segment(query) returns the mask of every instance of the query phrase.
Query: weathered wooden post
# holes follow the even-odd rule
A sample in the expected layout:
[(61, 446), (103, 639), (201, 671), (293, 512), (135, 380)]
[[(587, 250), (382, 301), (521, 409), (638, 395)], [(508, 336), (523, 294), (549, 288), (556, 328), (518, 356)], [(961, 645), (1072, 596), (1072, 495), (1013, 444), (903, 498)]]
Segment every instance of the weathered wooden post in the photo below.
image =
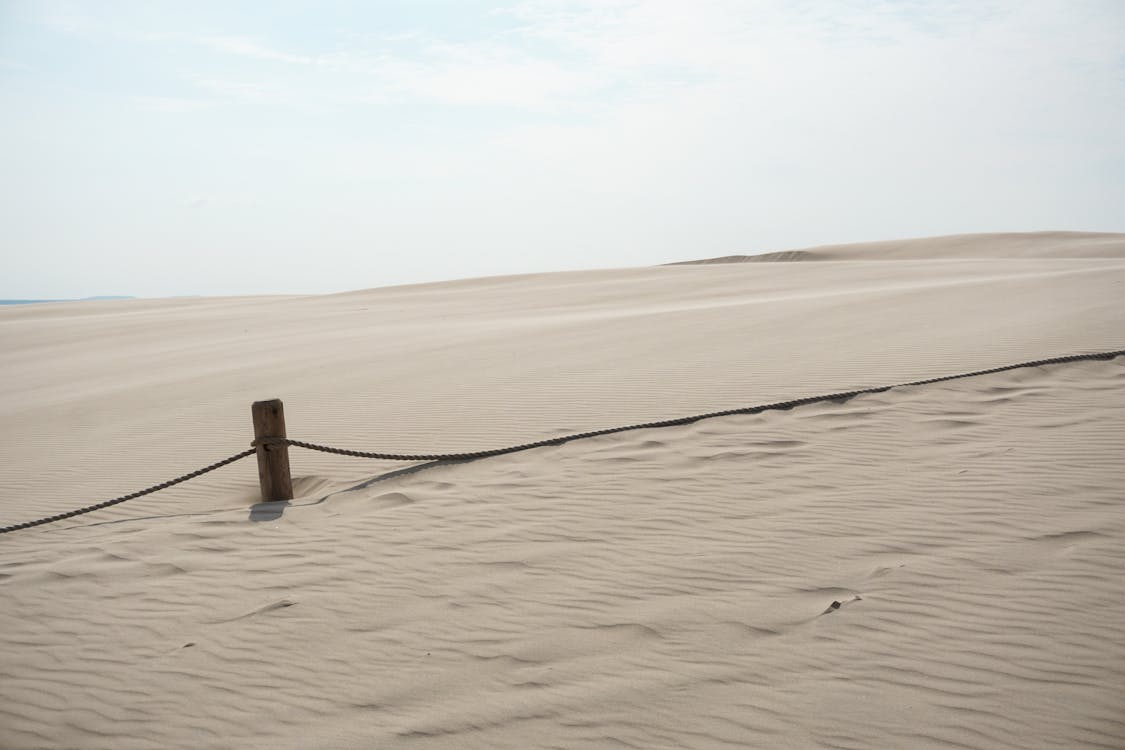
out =
[(252, 410), (262, 502), (291, 500), (293, 495), (287, 443), (263, 441), (263, 438), (286, 438), (283, 404), (280, 399), (253, 402)]

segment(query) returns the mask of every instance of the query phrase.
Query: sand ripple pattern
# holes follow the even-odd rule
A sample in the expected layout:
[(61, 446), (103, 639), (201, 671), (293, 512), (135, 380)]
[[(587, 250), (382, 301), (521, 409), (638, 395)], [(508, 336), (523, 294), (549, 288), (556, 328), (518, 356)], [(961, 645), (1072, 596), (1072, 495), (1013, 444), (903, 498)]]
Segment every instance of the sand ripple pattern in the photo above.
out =
[(1014, 371), (818, 404), (794, 411), (730, 416), (680, 427), (606, 436), (480, 462), (392, 472), (341, 488), (332, 474), (302, 476), (303, 496), (275, 515), (228, 504), (196, 515), (91, 523), (50, 534), (12, 535), (0, 559), (0, 748), (284, 748), (742, 748), (975, 748), (1122, 747), (1125, 743), (1125, 481), (1125, 363), (1115, 360)]
[[(1095, 360), (1110, 360), (1125, 354), (1125, 349), (1116, 351), (1071, 355), (1013, 364), (973, 372), (941, 376), (902, 384), (865, 388), (851, 391), (807, 397), (786, 401), (637, 424), (607, 428), (499, 448), (451, 454), (398, 454), (349, 450), (292, 439), (267, 437), (254, 440), (254, 444), (282, 444), (341, 456), (398, 461), (461, 461), (501, 456), (542, 447), (562, 445), (567, 442), (635, 430), (687, 425), (703, 420), (739, 414), (755, 414), (772, 410), (785, 410), (827, 401), (845, 401), (862, 394), (881, 393), (894, 388), (925, 385), (1023, 368)], [(203, 475), (252, 455), (255, 450), (247, 450), (157, 485), (116, 498), (48, 517), (0, 528), (0, 534), (27, 529), (71, 518), (154, 493)]]

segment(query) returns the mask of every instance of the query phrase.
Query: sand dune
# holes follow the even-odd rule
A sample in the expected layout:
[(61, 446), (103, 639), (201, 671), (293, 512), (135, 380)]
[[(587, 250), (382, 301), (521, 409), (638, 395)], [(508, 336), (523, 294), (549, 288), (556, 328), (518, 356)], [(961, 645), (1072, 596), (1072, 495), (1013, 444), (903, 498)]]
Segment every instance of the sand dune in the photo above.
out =
[[(170, 490), (80, 518), (0, 538), (0, 748), (294, 747), (1119, 747), (1125, 744), (1125, 508), (1120, 491), (1125, 479), (1125, 360), (1119, 359), (1020, 370), (776, 412), (596, 438), (494, 459), (417, 468), (293, 451), (298, 498), (286, 507), (257, 505), (252, 459)], [(134, 490), (245, 448), (252, 399), (285, 398), (292, 437), (375, 451), (449, 451), (491, 447), (577, 431), (947, 374), (1056, 355), (1125, 348), (1125, 236), (1053, 233), (947, 238), (807, 251), (839, 262), (712, 264), (481, 279), (322, 296), (75, 303), (0, 310), (3, 435), (0, 439), (0, 525), (30, 519)]]
[(1125, 235), (1117, 233), (1054, 232), (973, 234), (824, 246), (801, 250), (789, 250), (748, 255), (727, 256), (682, 262), (676, 265), (759, 262), (871, 260), (931, 260), (937, 258), (971, 260), (1006, 258), (1018, 259), (1045, 258), (1073, 259), (1086, 258), (1121, 258), (1125, 251)]

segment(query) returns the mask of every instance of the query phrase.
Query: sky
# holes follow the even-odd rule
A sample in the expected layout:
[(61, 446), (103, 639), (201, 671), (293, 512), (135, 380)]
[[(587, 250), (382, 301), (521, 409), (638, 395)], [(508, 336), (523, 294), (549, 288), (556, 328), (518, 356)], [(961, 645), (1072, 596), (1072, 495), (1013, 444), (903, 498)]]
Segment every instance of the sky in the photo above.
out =
[(0, 298), (66, 298), (116, 294), (143, 296), (321, 293), (475, 276), (640, 265), (828, 244), (970, 232), (1044, 230), (1125, 231), (1125, 2), (1118, 0), (535, 0), (524, 2), (469, 0), (70, 2), (0, 0)]

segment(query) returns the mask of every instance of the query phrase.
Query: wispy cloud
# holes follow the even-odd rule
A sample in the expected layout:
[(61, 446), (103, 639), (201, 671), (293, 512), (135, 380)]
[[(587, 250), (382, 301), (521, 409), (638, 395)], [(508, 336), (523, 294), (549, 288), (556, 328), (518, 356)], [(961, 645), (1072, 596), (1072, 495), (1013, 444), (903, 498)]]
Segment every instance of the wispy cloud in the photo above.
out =
[(142, 108), (147, 110), (168, 113), (184, 113), (204, 110), (214, 106), (214, 102), (200, 99), (160, 96), (134, 96), (133, 101)]
[(229, 78), (194, 76), (188, 79), (196, 87), (215, 93), (240, 98), (252, 99), (265, 101), (277, 98), (282, 93), (279, 85), (275, 84), (236, 80)]
[[(257, 33), (200, 33), (199, 29), (151, 29), (71, 5), (45, 13), (44, 22), (66, 33), (125, 40), (144, 45), (178, 46), (190, 65), (177, 67), (180, 80), (207, 96), (271, 106), (310, 107), (333, 101), (341, 106), (379, 106), (413, 102), (564, 114), (575, 119), (599, 115), (607, 107), (629, 107), (634, 100), (666, 96), (678, 99), (695, 92), (771, 98), (775, 105), (801, 109), (801, 99), (841, 100), (843, 85), (861, 97), (866, 89), (906, 90), (910, 75), (921, 76), (917, 83), (940, 87), (939, 68), (965, 76), (963, 95), (972, 98), (976, 89), (1025, 87), (1034, 70), (1057, 78), (1067, 71), (1106, 70), (1120, 46), (1112, 38), (1124, 25), (1096, 21), (1115, 17), (1108, 6), (1091, 3), (1080, 9), (1065, 9), (1055, 0), (1015, 6), (990, 0), (903, 3), (886, 0), (856, 0), (830, 5), (811, 0), (585, 0), (526, 0), (492, 10), (487, 32), (443, 36), (432, 28), (342, 29), (298, 50)], [(154, 110), (185, 111), (202, 106), (190, 98), (152, 96), (141, 102)], [(1081, 29), (1082, 44), (1072, 32), (1049, 33), (1062, 17)], [(18, 63), (0, 63), (0, 69), (25, 69)], [(1003, 81), (1023, 68), (1023, 80)]]
[(304, 55), (293, 54), (271, 48), (252, 38), (240, 36), (199, 37), (196, 41), (215, 50), (228, 54), (260, 60), (281, 62), (305, 65), (315, 63), (317, 58)]
[(200, 194), (191, 196), (183, 201), (182, 205), (191, 211), (196, 212), (213, 209), (242, 209), (259, 204), (259, 200), (245, 196), (230, 195)]
[(47, 5), (37, 17), (40, 23), (59, 32), (86, 38), (113, 38), (146, 43), (163, 43), (176, 38), (181, 35), (174, 31), (143, 29), (127, 22), (122, 22), (110, 17), (96, 14), (80, 5)]
[(491, 105), (539, 110), (570, 102), (605, 84), (592, 80), (587, 71), (567, 66), (561, 62), (523, 53), (519, 50), (491, 44), (444, 44), (432, 43), (412, 55), (383, 55), (365, 64), (363, 71), (371, 87), (385, 97), (418, 99), (454, 105)]

